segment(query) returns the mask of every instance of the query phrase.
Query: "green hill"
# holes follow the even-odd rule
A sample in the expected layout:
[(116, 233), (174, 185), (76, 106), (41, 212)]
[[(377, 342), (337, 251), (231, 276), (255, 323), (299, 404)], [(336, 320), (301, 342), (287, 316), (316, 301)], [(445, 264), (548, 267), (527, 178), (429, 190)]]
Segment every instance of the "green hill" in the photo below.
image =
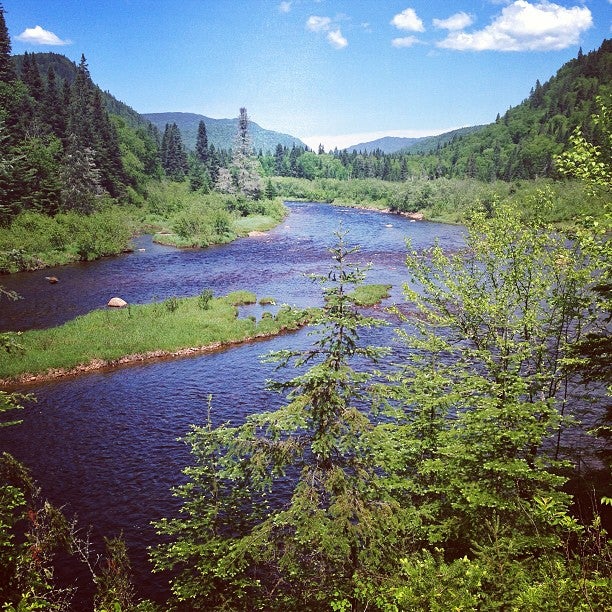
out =
[(494, 122), (471, 134), (460, 135), (424, 160), (429, 176), (470, 177), (488, 181), (498, 179), (527, 179), (554, 175), (553, 158), (564, 150), (575, 127), (581, 126), (588, 140), (605, 147), (604, 139), (590, 121), (590, 116), (598, 112), (596, 97), (600, 96), (610, 104), (612, 97), (612, 40), (608, 39), (603, 42), (600, 48), (587, 54), (579, 52), (578, 57), (564, 64), (555, 76), (542, 85), (538, 80), (528, 97), (518, 106), (511, 108)]
[(413, 138), (407, 137), (386, 137), (350, 146), (345, 149), (350, 152), (354, 151), (368, 153), (374, 152), (378, 150), (386, 154), (399, 152), (420, 153), (429, 153), (461, 136), (480, 130), (484, 127), (480, 125), (461, 128), (448, 132), (439, 135)]
[[(148, 113), (141, 116), (152, 122), (163, 134), (166, 124), (175, 122), (181, 133), (183, 142), (188, 149), (195, 149), (199, 122), (204, 121), (206, 128), (209, 144), (213, 145), (218, 149), (227, 149), (232, 148), (238, 125), (238, 119), (214, 119), (199, 114), (178, 112), (167, 112), (163, 113)], [(258, 151), (269, 152), (274, 151), (278, 143), (291, 149), (292, 145), (305, 147), (304, 143), (296, 137), (265, 129), (253, 122), (249, 122), (249, 129), (254, 149)]]
[[(65, 56), (57, 53), (47, 52), (49, 53), (30, 53), (29, 57), (34, 59), (41, 77), (46, 83), (46, 78), (49, 66), (54, 70), (58, 83), (67, 82), (70, 86), (75, 79), (77, 72), (77, 65)], [(129, 126), (134, 127), (143, 127), (147, 128), (150, 124), (143, 116), (126, 104), (120, 101), (107, 91), (103, 91), (99, 88), (102, 95), (107, 111), (124, 119)], [(25, 55), (16, 55), (11, 57), (18, 74), (22, 73)]]

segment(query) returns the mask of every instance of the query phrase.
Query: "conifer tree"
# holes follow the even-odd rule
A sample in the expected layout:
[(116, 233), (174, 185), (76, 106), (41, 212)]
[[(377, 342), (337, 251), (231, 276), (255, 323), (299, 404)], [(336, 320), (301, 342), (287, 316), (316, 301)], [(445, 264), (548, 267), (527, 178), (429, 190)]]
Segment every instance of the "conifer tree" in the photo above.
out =
[(57, 81), (55, 72), (52, 66), (50, 65), (47, 72), (47, 84), (44, 97), (44, 106), (46, 115), (46, 119), (53, 134), (63, 141), (66, 135), (66, 106), (62, 103), (61, 94), (57, 86)]
[(10, 38), (4, 16), (5, 10), (0, 2), (0, 82), (10, 83), (14, 81), (16, 77), (11, 58), (11, 45)]
[(93, 92), (92, 111), (93, 144), (95, 148), (97, 165), (101, 173), (101, 182), (103, 187), (111, 196), (116, 197), (122, 193), (122, 187), (127, 180), (123, 167), (116, 129), (110, 120), (108, 114), (103, 106), (101, 92), (97, 89)]
[(251, 140), (248, 129), (249, 121), (246, 108), (242, 107), (240, 111), (231, 164), (228, 170), (220, 172), (217, 181), (217, 188), (222, 191), (230, 193), (238, 192), (250, 198), (258, 199), (262, 193), (261, 180), (258, 170), (258, 161), (253, 155)]
[(93, 86), (85, 56), (82, 55), (74, 82), (72, 84), (70, 91), (69, 128), (69, 132), (75, 135), (79, 146), (82, 147), (92, 147), (94, 138), (92, 121)]
[(209, 153), (209, 149), (207, 133), (206, 126), (204, 121), (200, 121), (198, 127), (198, 131), (196, 143), (196, 156), (199, 161), (207, 168), (208, 163)]
[(174, 180), (180, 181), (184, 179), (188, 171), (188, 159), (183, 144), (179, 128), (175, 123), (167, 124), (162, 138), (161, 147), (161, 160), (162, 166), (167, 175)]
[(96, 165), (95, 158), (95, 153), (92, 148), (81, 146), (76, 135), (71, 134), (68, 139), (68, 147), (65, 153), (61, 176), (62, 180), (61, 202), (63, 210), (73, 210), (85, 214), (89, 214), (95, 210), (97, 200), (104, 192), (101, 182), (100, 172)]
[(291, 380), (272, 384), (272, 388), (287, 393), (287, 404), (275, 412), (251, 415), (244, 426), (194, 427), (188, 438), (197, 463), (186, 471), (190, 480), (178, 492), (185, 502), (181, 518), (159, 522), (158, 529), (172, 539), (153, 553), (156, 569), (178, 569), (171, 588), (180, 605), (195, 609), (239, 609), (298, 610), (349, 609), (359, 588), (387, 570), (398, 561), (389, 549), (399, 545), (403, 532), (392, 497), (384, 494), (374, 452), (377, 425), (373, 423), (368, 388), (372, 377), (363, 366), (382, 355), (380, 349), (359, 344), (361, 330), (381, 323), (358, 312), (350, 290), (363, 281), (364, 271), (350, 261), (355, 250), (346, 246), (343, 233), (339, 233), (337, 245), (330, 249), (334, 263), (328, 275), (312, 277), (324, 286), (325, 305), (313, 333), (317, 338), (306, 352), (282, 351), (274, 357), (282, 365), (302, 366), (302, 374)]

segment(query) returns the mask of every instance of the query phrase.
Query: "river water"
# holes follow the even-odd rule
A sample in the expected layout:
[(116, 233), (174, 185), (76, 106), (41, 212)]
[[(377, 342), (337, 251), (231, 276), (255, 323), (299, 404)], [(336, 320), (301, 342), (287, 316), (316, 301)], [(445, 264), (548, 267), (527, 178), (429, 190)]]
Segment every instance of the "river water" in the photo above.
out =
[[(241, 421), (250, 413), (278, 406), (283, 398), (265, 391), (266, 380), (276, 376), (273, 365), (261, 363), (261, 355), (280, 348), (307, 346), (310, 340), (306, 329), (297, 333), (200, 356), (142, 364), (29, 386), (26, 390), (38, 399), (21, 414), (22, 426), (0, 429), (0, 447), (28, 465), (46, 497), (70, 515), (76, 514), (81, 526), (93, 525), (92, 542), (99, 543), (102, 537), (124, 533), (139, 590), (147, 596), (164, 597), (163, 579), (151, 576), (146, 549), (157, 541), (150, 521), (174, 514), (179, 506), (170, 489), (181, 481), (181, 469), (190, 462), (186, 446), (178, 440), (193, 425), (205, 422), (209, 395), (213, 395), (213, 422)], [(321, 303), (320, 289), (304, 275), (328, 271), (331, 261), (328, 249), (335, 244), (334, 232), (347, 231), (346, 243), (359, 246), (358, 261), (373, 264), (366, 281), (394, 284), (392, 300), (400, 300), (407, 238), (417, 247), (430, 246), (437, 238), (446, 248), (460, 248), (464, 230), (456, 226), (413, 221), (396, 215), (310, 203), (287, 203), (291, 211), (284, 222), (269, 233), (202, 250), (180, 250), (153, 244), (148, 236), (135, 239), (135, 252), (107, 259), (3, 277), (0, 284), (19, 293), (21, 300), (1, 303), (0, 330), (22, 330), (57, 325), (106, 304), (110, 297), (119, 296), (131, 303), (143, 303), (175, 296), (192, 296), (211, 288), (216, 296), (240, 289), (252, 290), (259, 297), (271, 296), (280, 302), (303, 306)], [(393, 343), (390, 330), (377, 331), (376, 343)], [(58, 284), (47, 283), (46, 276), (57, 276)]]
[[(300, 332), (203, 355), (135, 365), (29, 386), (24, 390), (35, 395), (38, 400), (22, 412), (23, 425), (0, 429), (0, 449), (10, 452), (29, 467), (46, 497), (71, 516), (76, 514), (82, 527), (92, 525), (92, 541), (98, 545), (104, 536), (124, 535), (141, 595), (162, 599), (165, 594), (165, 579), (151, 574), (146, 549), (157, 542), (151, 521), (175, 514), (179, 506), (170, 489), (182, 481), (181, 470), (190, 462), (187, 447), (179, 440), (193, 424), (204, 424), (211, 394), (213, 423), (241, 422), (248, 414), (277, 407), (284, 399), (265, 390), (266, 380), (278, 377), (273, 365), (261, 363), (261, 356), (274, 349), (307, 347), (311, 342), (307, 329)], [(373, 264), (366, 281), (393, 284), (391, 301), (401, 301), (401, 287), (406, 278), (404, 265), (407, 237), (417, 249), (430, 246), (438, 239), (447, 251), (462, 248), (464, 229), (456, 226), (414, 221), (390, 214), (311, 203), (288, 203), (290, 212), (285, 221), (269, 233), (202, 250), (180, 250), (153, 244), (148, 236), (134, 240), (135, 252), (94, 262), (2, 277), (0, 284), (21, 294), (22, 300), (0, 303), (0, 330), (22, 330), (57, 325), (96, 308), (103, 308), (111, 297), (119, 296), (131, 303), (143, 303), (175, 296), (193, 296), (208, 288), (218, 296), (242, 288), (300, 307), (321, 303), (320, 289), (304, 275), (326, 272), (330, 266), (329, 248), (335, 244), (334, 232), (343, 229), (349, 245), (359, 245), (358, 261)], [(375, 331), (367, 340), (374, 344), (394, 345), (393, 331), (387, 328)], [(58, 284), (47, 283), (45, 276), (57, 276)], [(241, 313), (258, 315), (259, 306)]]

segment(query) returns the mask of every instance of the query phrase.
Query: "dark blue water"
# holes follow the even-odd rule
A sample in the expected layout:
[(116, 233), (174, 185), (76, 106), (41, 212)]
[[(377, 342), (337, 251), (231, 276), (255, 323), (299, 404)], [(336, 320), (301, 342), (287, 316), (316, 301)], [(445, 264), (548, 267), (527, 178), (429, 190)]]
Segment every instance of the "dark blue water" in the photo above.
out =
[[(389, 282), (397, 285), (397, 296), (404, 278), (405, 240), (409, 237), (416, 247), (429, 246), (437, 237), (447, 249), (460, 246), (462, 230), (456, 226), (412, 221), (400, 216), (312, 203), (290, 203), (291, 213), (279, 227), (263, 236), (244, 238), (229, 244), (206, 249), (180, 250), (153, 244), (147, 236), (134, 240), (135, 253), (91, 262), (0, 277), (0, 284), (19, 293), (23, 298), (17, 302), (0, 301), (0, 331), (47, 327), (61, 323), (97, 308), (104, 308), (111, 296), (119, 296), (131, 303), (143, 303), (175, 296), (195, 296), (205, 289), (212, 289), (217, 296), (239, 289), (253, 290), (259, 297), (272, 296), (284, 302), (301, 306), (312, 304), (318, 297), (317, 289), (303, 274), (325, 272), (330, 263), (328, 248), (334, 244), (334, 232), (341, 228), (349, 232), (346, 241), (361, 248), (359, 259), (374, 266), (367, 282)], [(48, 284), (46, 276), (57, 276), (58, 284)]]
[[(187, 447), (177, 440), (194, 424), (205, 423), (209, 395), (213, 396), (212, 422), (241, 422), (248, 414), (277, 407), (283, 398), (265, 391), (265, 381), (276, 376), (273, 365), (261, 363), (260, 356), (274, 349), (308, 346), (311, 341), (305, 329), (297, 333), (201, 356), (131, 366), (28, 387), (38, 400), (23, 413), (23, 425), (0, 430), (0, 446), (30, 467), (46, 498), (78, 517), (81, 526), (93, 525), (93, 543), (99, 543), (104, 536), (124, 535), (141, 594), (163, 597), (164, 581), (150, 574), (146, 549), (157, 542), (150, 521), (174, 514), (179, 506), (170, 489), (182, 481), (181, 470), (190, 462)], [(360, 246), (358, 261), (373, 265), (366, 282), (393, 283), (393, 299), (400, 300), (407, 238), (417, 247), (429, 246), (438, 238), (446, 248), (455, 249), (462, 245), (463, 230), (458, 227), (410, 220), (394, 215), (308, 203), (291, 203), (289, 216), (279, 227), (263, 236), (240, 239), (231, 244), (202, 250), (179, 250), (153, 244), (148, 236), (135, 240), (135, 252), (94, 262), (2, 277), (1, 283), (23, 296), (17, 303), (1, 303), (0, 330), (21, 330), (56, 325), (104, 305), (115, 294), (134, 304), (176, 296), (194, 296), (209, 287), (218, 296), (240, 288), (254, 291), (259, 297), (274, 296), (278, 301), (303, 306), (321, 303), (320, 290), (304, 274), (325, 273), (331, 265), (328, 249), (335, 244), (334, 232), (342, 228), (349, 244)], [(393, 344), (392, 330), (375, 331), (374, 343)], [(56, 276), (60, 281), (53, 285), (44, 280), (46, 276)]]

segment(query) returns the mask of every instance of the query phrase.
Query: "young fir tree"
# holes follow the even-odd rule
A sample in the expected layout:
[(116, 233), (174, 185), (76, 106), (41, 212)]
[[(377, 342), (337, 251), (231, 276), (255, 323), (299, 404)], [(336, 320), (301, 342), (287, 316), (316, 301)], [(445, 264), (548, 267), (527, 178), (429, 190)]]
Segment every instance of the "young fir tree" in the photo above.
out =
[(208, 164), (209, 152), (209, 147), (206, 126), (204, 121), (200, 121), (198, 126), (198, 130), (196, 142), (196, 157), (206, 168)]
[(66, 135), (66, 106), (62, 103), (61, 93), (58, 89), (56, 74), (52, 66), (50, 65), (47, 72), (47, 82), (43, 104), (45, 109), (46, 119), (52, 134), (64, 142)]
[(75, 136), (78, 146), (82, 148), (87, 147), (93, 148), (94, 144), (94, 131), (92, 123), (92, 113), (94, 89), (86, 59), (82, 54), (81, 60), (77, 69), (77, 73), (70, 90), (69, 121), (68, 123), (69, 133)]
[(184, 500), (180, 518), (158, 522), (158, 531), (169, 539), (152, 553), (156, 570), (173, 569), (172, 591), (177, 605), (192, 609), (317, 610), (350, 606), (361, 586), (398, 567), (395, 551), (403, 536), (404, 525), (392, 496), (384, 489), (376, 455), (372, 451), (379, 427), (373, 422), (368, 387), (372, 376), (366, 368), (382, 354), (380, 349), (360, 345), (361, 330), (381, 323), (359, 313), (348, 290), (363, 281), (363, 271), (349, 261), (354, 249), (347, 249), (342, 233), (331, 251), (334, 263), (328, 275), (316, 278), (324, 285), (325, 306), (315, 321), (316, 342), (306, 352), (283, 351), (275, 356), (282, 366), (293, 362), (303, 372), (287, 382), (272, 383), (271, 388), (287, 393), (288, 403), (277, 411), (251, 415), (244, 425), (194, 426), (187, 437), (196, 463), (184, 471), (189, 481), (176, 492)]

